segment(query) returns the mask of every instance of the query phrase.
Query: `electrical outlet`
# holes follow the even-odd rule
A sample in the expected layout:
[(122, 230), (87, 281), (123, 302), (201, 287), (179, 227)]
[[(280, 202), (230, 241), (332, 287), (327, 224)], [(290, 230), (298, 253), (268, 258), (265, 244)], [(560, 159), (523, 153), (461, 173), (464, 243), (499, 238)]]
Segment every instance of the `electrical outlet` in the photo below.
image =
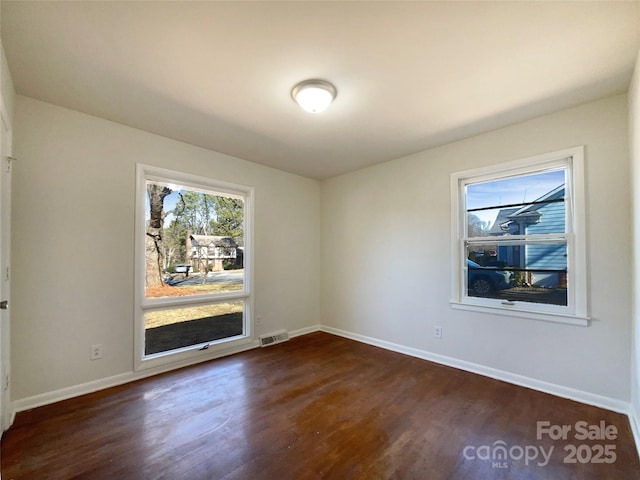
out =
[(95, 344), (97, 345), (92, 345), (90, 351), (90, 359), (93, 360), (97, 360), (103, 358), (102, 345), (100, 344)]
[(434, 337), (440, 339), (442, 339), (442, 327), (440, 326), (435, 326), (434, 329)]
[(262, 317), (261, 315), (257, 315), (256, 318), (256, 326), (262, 326)]

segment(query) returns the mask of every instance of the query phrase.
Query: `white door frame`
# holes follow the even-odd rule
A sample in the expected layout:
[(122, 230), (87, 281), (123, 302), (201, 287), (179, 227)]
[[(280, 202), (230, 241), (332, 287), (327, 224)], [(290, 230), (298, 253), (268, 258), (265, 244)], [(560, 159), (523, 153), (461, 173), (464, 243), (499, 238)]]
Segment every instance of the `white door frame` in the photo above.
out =
[[(0, 95), (0, 210), (0, 301), (10, 301), (10, 248), (11, 180), (12, 156), (12, 127), (4, 103)], [(13, 411), (11, 403), (10, 386), (10, 309), (0, 309), (0, 436), (13, 422)]]

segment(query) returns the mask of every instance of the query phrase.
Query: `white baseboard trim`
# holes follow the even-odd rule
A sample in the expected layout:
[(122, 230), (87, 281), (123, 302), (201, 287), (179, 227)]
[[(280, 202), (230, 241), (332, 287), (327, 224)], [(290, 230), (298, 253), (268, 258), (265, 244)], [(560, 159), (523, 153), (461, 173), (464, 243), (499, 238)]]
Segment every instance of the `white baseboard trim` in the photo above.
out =
[(543, 381), (505, 371), (492, 368), (470, 362), (417, 349), (327, 326), (321, 326), (322, 331), (340, 336), (389, 350), (481, 375), (568, 399), (629, 415), (630, 404), (620, 400)]
[[(171, 364), (146, 370), (128, 372), (97, 380), (36, 395), (13, 401), (11, 407), (11, 416), (10, 425), (14, 421), (16, 413), (76, 397), (82, 395), (117, 386), (166, 372), (194, 364), (193, 360), (176, 364)], [(224, 350), (218, 355), (199, 360), (199, 362), (207, 361), (259, 347), (259, 343), (255, 342), (235, 349)], [(288, 332), (291, 338), (304, 335), (321, 330), (321, 326), (317, 324)]]
[(300, 336), (319, 331), (323, 330), (322, 329), (321, 325), (317, 324), (315, 325), (291, 331), (289, 333), (290, 338), (294, 338), (295, 337)]
[(138, 379), (137, 375), (133, 372), (128, 372), (109, 377), (57, 390), (20, 399), (12, 402), (13, 409), (16, 413), (78, 396), (134, 381)]
[(233, 348), (221, 350), (216, 354), (195, 360), (193, 359), (181, 362), (165, 365), (144, 370), (127, 372), (77, 385), (20, 399), (12, 402), (12, 424), (16, 413), (65, 400), (75, 397), (139, 380), (170, 371), (208, 361), (218, 358), (250, 350), (259, 347), (258, 342), (256, 341)]
[[(238, 353), (258, 347), (258, 342), (254, 342), (236, 348), (220, 351), (220, 353), (195, 362), (191, 360), (138, 371), (131, 371), (69, 387), (24, 398), (12, 402), (11, 409), (11, 424), (13, 424), (16, 413), (65, 400), (86, 394), (132, 382), (180, 368), (229, 355)], [(321, 330), (320, 324), (289, 331), (290, 338), (292, 338)]]

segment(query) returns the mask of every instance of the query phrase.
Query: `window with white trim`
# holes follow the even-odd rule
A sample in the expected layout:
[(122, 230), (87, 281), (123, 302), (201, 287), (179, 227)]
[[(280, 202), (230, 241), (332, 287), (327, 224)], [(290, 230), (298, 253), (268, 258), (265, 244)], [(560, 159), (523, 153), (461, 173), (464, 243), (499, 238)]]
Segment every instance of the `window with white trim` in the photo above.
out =
[(252, 188), (218, 181), (211, 179), (139, 164), (137, 168), (136, 237), (136, 368), (145, 368), (176, 362), (188, 363), (190, 359), (214, 354), (219, 350), (239, 347), (252, 341), (250, 316), (252, 300), (250, 271), (252, 263), (251, 234)]
[(452, 236), (455, 243), (452, 258), (452, 306), (456, 308), (582, 325), (588, 325), (585, 244), (584, 181), (583, 146), (499, 165), (455, 173), (451, 177), (452, 207)]

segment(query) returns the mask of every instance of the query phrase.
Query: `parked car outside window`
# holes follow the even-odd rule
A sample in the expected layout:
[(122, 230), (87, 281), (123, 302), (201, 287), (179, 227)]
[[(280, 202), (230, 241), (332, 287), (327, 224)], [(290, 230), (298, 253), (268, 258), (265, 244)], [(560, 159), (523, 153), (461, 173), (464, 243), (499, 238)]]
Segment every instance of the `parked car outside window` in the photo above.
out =
[(509, 271), (499, 270), (495, 267), (484, 267), (471, 260), (467, 259), (467, 269), (468, 287), (469, 295), (474, 296), (485, 296), (493, 292), (509, 288), (514, 285), (514, 273)]

